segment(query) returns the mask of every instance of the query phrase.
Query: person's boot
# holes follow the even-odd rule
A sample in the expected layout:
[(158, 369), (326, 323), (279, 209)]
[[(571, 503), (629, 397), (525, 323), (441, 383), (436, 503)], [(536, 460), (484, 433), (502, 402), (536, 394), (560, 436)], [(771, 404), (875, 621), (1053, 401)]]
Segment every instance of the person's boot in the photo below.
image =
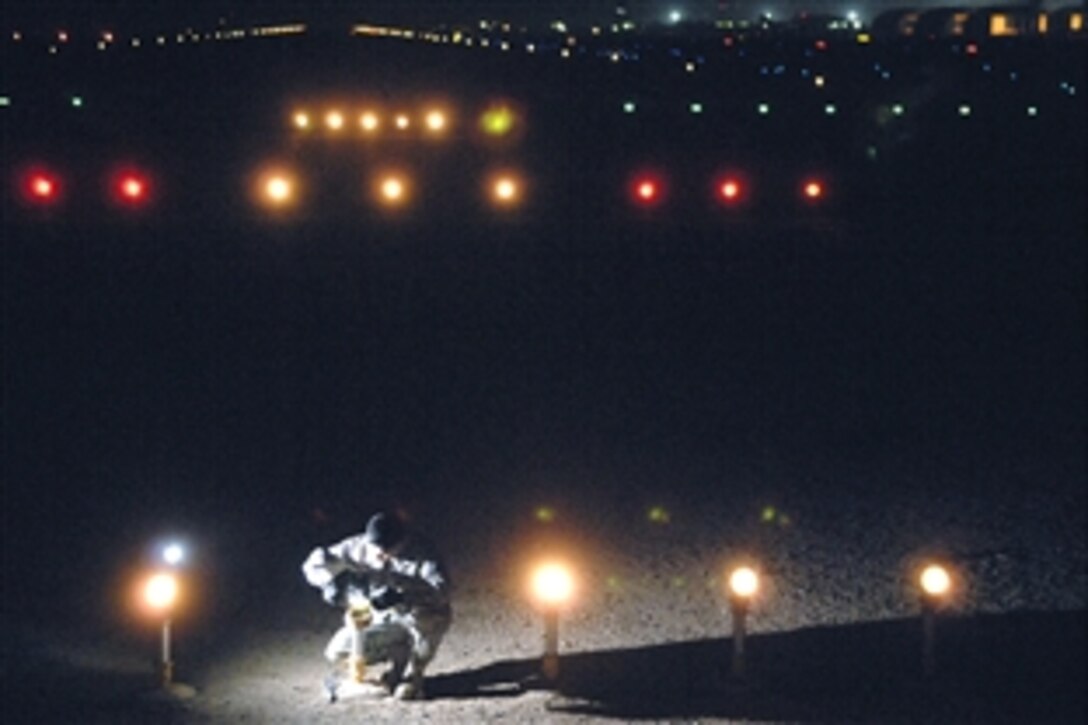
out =
[(397, 686), (393, 692), (395, 698), (399, 700), (409, 701), (414, 700), (420, 700), (424, 698), (424, 677), (420, 674), (412, 674)]

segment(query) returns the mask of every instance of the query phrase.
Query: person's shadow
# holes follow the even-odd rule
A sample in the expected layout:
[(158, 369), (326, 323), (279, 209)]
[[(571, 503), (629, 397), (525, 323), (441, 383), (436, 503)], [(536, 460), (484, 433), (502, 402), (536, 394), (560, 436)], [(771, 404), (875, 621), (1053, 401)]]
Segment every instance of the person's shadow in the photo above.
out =
[(1085, 722), (1085, 612), (1030, 612), (945, 619), (938, 622), (933, 675), (925, 676), (922, 664), (922, 628), (918, 619), (884, 621), (751, 636), (747, 640), (744, 677), (733, 676), (730, 639), (701, 640), (637, 648), (563, 654), (559, 676), (552, 682), (541, 678), (539, 659), (502, 660), (477, 669), (432, 676), (426, 684), (429, 699), (513, 697), (533, 689), (555, 692), (547, 706), (552, 711), (629, 719), (701, 717), (803, 721), (862, 721)]

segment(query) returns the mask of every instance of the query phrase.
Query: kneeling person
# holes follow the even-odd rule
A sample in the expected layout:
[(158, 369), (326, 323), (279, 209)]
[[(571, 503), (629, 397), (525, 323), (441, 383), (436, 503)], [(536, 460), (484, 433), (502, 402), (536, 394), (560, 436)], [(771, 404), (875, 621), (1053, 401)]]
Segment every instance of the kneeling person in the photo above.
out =
[[(307, 582), (323, 590), (326, 600), (338, 606), (349, 606), (349, 613), (345, 625), (331, 640), (325, 654), (332, 662), (347, 656), (358, 662), (357, 668), (369, 664), (390, 663), (390, 668), (382, 677), (383, 684), (399, 699), (420, 699), (423, 695), (424, 673), (450, 625), (449, 579), (444, 565), (428, 541), (408, 530), (395, 514), (379, 513), (371, 517), (364, 532), (329, 546), (313, 550), (302, 566)], [(365, 599), (370, 609), (370, 621), (363, 621), (350, 615), (353, 599), (358, 609), (360, 599)]]

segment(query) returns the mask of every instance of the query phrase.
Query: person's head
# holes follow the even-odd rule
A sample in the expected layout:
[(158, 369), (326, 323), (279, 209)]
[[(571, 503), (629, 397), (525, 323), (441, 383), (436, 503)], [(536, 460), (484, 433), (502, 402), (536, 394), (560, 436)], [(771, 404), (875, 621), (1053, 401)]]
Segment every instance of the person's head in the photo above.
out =
[(387, 512), (380, 512), (373, 515), (367, 523), (365, 535), (366, 541), (377, 548), (382, 553), (387, 555), (395, 551), (405, 539), (407, 532), (405, 524), (396, 514)]

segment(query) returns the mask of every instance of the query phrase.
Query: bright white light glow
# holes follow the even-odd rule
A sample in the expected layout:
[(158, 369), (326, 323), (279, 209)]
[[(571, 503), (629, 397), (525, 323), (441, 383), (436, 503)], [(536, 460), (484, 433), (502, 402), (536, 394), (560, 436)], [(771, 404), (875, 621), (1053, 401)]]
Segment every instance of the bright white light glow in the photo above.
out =
[(564, 565), (552, 563), (543, 565), (536, 570), (532, 579), (532, 593), (539, 603), (548, 606), (556, 606), (567, 602), (573, 594), (574, 582), (570, 572)]
[(934, 596), (942, 596), (948, 593), (951, 587), (951, 578), (947, 570), (942, 566), (935, 564), (931, 564), (924, 569), (920, 574), (919, 581), (923, 590), (927, 595)]
[(172, 543), (167, 545), (163, 548), (162, 555), (164, 561), (171, 566), (175, 566), (181, 563), (185, 557), (185, 552), (183, 547), (177, 543)]
[(759, 578), (756, 572), (752, 568), (745, 566), (736, 568), (730, 575), (729, 580), (729, 587), (731, 592), (737, 597), (744, 599), (749, 599), (758, 591), (759, 585)]
[(147, 604), (157, 610), (166, 610), (173, 606), (178, 594), (178, 581), (172, 574), (158, 573), (148, 579), (144, 589), (144, 597)]

